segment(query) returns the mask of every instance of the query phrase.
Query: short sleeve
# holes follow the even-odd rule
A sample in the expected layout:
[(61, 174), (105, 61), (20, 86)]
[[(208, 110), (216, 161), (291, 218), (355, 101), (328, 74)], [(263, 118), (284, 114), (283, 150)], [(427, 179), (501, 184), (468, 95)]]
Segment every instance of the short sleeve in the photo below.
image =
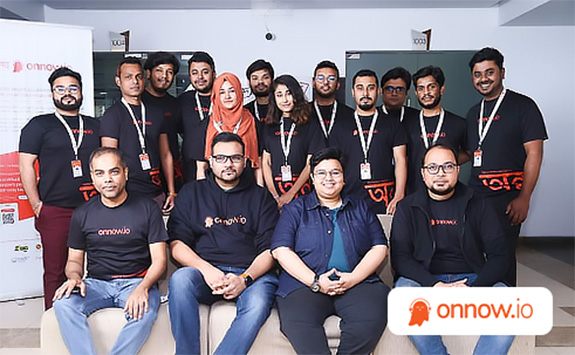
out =
[(392, 142), (393, 140), (393, 147), (397, 147), (402, 145), (406, 145), (408, 143), (408, 139), (407, 132), (405, 128), (405, 125), (401, 124), (397, 118), (393, 118), (394, 124), (394, 128), (393, 130), (394, 134)]
[(148, 242), (149, 244), (166, 241), (168, 238), (165, 225), (163, 219), (162, 214), (157, 204), (150, 202), (148, 212), (149, 213), (148, 220), (149, 225), (148, 234)]
[(20, 137), (19, 146), (19, 152), (32, 154), (39, 155), (42, 145), (43, 137), (43, 133), (37, 118), (33, 118), (22, 128)]
[(521, 125), (522, 133), (522, 139), (523, 143), (539, 139), (544, 140), (548, 139), (548, 137), (542, 113), (539, 108), (537, 104), (531, 98), (527, 98), (525, 105), (522, 105)]
[(283, 209), (275, 229), (274, 232), (271, 243), (271, 250), (281, 247), (287, 247), (293, 250), (295, 246), (295, 239), (299, 225), (299, 217), (298, 208), (304, 208), (300, 203), (292, 203), (283, 207)]
[(116, 139), (120, 139), (120, 126), (118, 114), (118, 109), (116, 106), (112, 106), (105, 112), (101, 119), (100, 128), (100, 137), (107, 137)]
[(85, 216), (84, 209), (79, 209), (75, 210), (72, 216), (70, 223), (68, 238), (68, 247), (79, 250), (86, 250), (86, 241), (84, 233), (82, 232)]
[(326, 147), (325, 137), (320, 129), (318, 124), (315, 124), (308, 120), (307, 126), (308, 124), (308, 142), (309, 142), (307, 154), (313, 154), (318, 151)]

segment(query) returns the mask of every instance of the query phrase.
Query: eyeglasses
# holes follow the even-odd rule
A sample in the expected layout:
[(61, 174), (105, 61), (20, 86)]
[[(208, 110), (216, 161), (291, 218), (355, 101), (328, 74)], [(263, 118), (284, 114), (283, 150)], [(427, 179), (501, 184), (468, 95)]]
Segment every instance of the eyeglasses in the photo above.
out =
[(397, 92), (395, 93), (399, 93), (398, 94), (403, 92), (407, 90), (406, 89), (405, 87), (400, 87), (386, 86), (385, 85), (384, 90), (390, 93)]
[(317, 75), (315, 79), (320, 82), (322, 82), (326, 80), (331, 83), (336, 81), (337, 79), (337, 77), (333, 75), (328, 76), (326, 77), (325, 75), (321, 74), (319, 75)]
[(316, 171), (314, 174), (315, 177), (320, 180), (324, 180), (329, 175), (334, 179), (338, 179), (342, 177), (343, 173), (341, 170), (337, 169), (330, 170), (332, 171), (320, 170)]
[(76, 85), (71, 85), (67, 87), (62, 85), (58, 85), (53, 88), (53, 92), (55, 92), (58, 94), (63, 95), (67, 91), (71, 94), (76, 94), (80, 91), (80, 87)]
[(426, 166), (423, 166), (422, 169), (426, 169), (427, 170), (429, 174), (434, 175), (438, 174), (440, 169), (441, 168), (445, 174), (449, 174), (453, 173), (458, 164), (450, 163), (446, 163), (441, 165), (435, 164), (430, 164)]
[(212, 156), (212, 159), (217, 163), (222, 164), (227, 163), (228, 159), (234, 164), (238, 164), (243, 162), (244, 157), (245, 156), (237, 154), (239, 155), (230, 155), (232, 156), (224, 155), (216, 155)]

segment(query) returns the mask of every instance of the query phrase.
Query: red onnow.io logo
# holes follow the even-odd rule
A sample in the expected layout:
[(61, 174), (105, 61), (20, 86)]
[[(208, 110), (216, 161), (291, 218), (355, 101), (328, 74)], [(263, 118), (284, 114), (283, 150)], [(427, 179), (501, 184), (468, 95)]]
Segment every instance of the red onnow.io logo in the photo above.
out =
[(444, 288), (422, 287), (399, 287), (392, 290), (388, 297), (388, 327), (394, 333), (400, 335), (542, 335), (548, 333), (553, 325), (553, 297), (550, 291), (541, 287), (450, 287)]

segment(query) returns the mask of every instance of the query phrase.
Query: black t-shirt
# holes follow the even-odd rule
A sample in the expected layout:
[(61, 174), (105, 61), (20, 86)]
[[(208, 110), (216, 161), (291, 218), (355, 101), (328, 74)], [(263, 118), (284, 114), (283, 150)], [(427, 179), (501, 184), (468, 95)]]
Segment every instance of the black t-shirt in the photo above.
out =
[(474, 273), (473, 269), (465, 259), (462, 250), (462, 244), (463, 226), (458, 226), (458, 219), (460, 218), (456, 201), (447, 200), (443, 201), (436, 201), (429, 198), (429, 209), (430, 225), (432, 236), (435, 242), (435, 250), (430, 265), (430, 272), (435, 275), (440, 274), (449, 274)]
[[(166, 133), (162, 125), (163, 119), (163, 112), (156, 106), (149, 106), (145, 105), (146, 113), (146, 125), (145, 132), (146, 152), (149, 156), (151, 167), (149, 170), (143, 170), (140, 159), (140, 155), (142, 152), (137, 131), (130, 114), (128, 110), (121, 101), (118, 101), (105, 112), (101, 119), (101, 127), (100, 136), (113, 138), (118, 140), (118, 148), (123, 152), (129, 171), (129, 179), (127, 185), (128, 192), (135, 194), (153, 198), (157, 196), (163, 192), (162, 184), (160, 176), (160, 166), (159, 137), (161, 133)], [(141, 106), (136, 106), (130, 105), (136, 117), (140, 129), (142, 128), (141, 111)]]
[[(257, 130), (259, 154), (261, 155), (263, 148), (261, 141), (262, 141), (262, 132), (265, 126), (265, 122), (267, 118), (267, 114), (269, 105), (263, 105), (257, 104), (257, 100), (254, 100), (249, 103), (243, 107), (248, 109), (254, 118), (256, 125), (256, 130)], [(256, 104), (257, 106), (257, 113), (256, 110)]]
[[(419, 114), (415, 116), (411, 115), (404, 117), (403, 124), (407, 132), (408, 138), (407, 152), (408, 156), (408, 169), (407, 194), (412, 193), (424, 185), (420, 172), (423, 157), (425, 153), (426, 149), (423, 141), (419, 118)], [(443, 124), (437, 143), (445, 144), (450, 146), (458, 152), (466, 149), (467, 141), (467, 128), (465, 119), (450, 112), (445, 111)], [(435, 131), (439, 121), (439, 115), (428, 117), (424, 115), (424, 122), (426, 129), (428, 145), (431, 146), (435, 136)]]
[[(368, 154), (368, 161), (371, 166), (371, 180), (361, 180), (360, 165), (364, 163), (364, 156), (357, 130), (355, 119), (343, 121), (341, 125), (335, 125), (329, 138), (329, 145), (338, 148), (342, 151), (345, 168), (345, 192), (359, 196), (365, 199), (374, 213), (379, 214), (385, 213), (388, 204), (393, 198), (395, 191), (394, 176), (393, 148), (407, 144), (407, 139), (404, 127), (400, 124), (398, 119), (379, 113)], [(373, 116), (363, 117), (359, 115), (366, 143)]]
[[(325, 147), (325, 141), (318, 125), (309, 121), (305, 124), (297, 125), (294, 130), (288, 159), (288, 163), (291, 168), (292, 178), (292, 182), (282, 182), (281, 167), (285, 163), (285, 159), (281, 144), (281, 135), (280, 124), (265, 125), (263, 132), (263, 150), (268, 152), (271, 156), (273, 177), (279, 194), (282, 195), (289, 191), (306, 165), (308, 156)], [(288, 118), (282, 118), (284, 121), (284, 134), (287, 142), (288, 135), (292, 125), (292, 120)], [(296, 195), (305, 194), (311, 192), (311, 186), (308, 181)]]
[[(34, 117), (23, 127), (20, 135), (19, 152), (33, 154), (38, 156), (40, 175), (38, 186), (39, 195), (44, 204), (51, 206), (74, 208), (86, 201), (91, 197), (97, 194), (91, 182), (89, 166), (89, 155), (100, 145), (99, 140), (100, 122), (91, 117), (81, 115), (84, 121), (84, 132), (83, 141), (79, 151), (79, 158), (82, 163), (82, 177), (73, 178), (71, 163), (75, 158), (70, 139), (66, 129), (53, 113)], [(77, 117), (62, 116), (71, 128), (75, 139), (78, 140), (79, 130), (79, 121)]]
[(209, 111), (211, 104), (211, 100), (210, 96), (199, 95), (201, 106), (205, 118), (201, 121), (196, 102), (195, 91), (188, 91), (178, 97), (178, 128), (183, 137), (182, 155), (186, 164), (193, 163), (195, 166), (195, 161), (200, 160), (205, 160), (205, 140), (207, 125), (209, 121)]
[[(342, 103), (338, 101), (337, 109), (335, 115), (335, 121), (333, 124), (332, 130), (343, 121), (352, 121), (354, 120), (353, 116), (354, 110)], [(332, 116), (333, 104), (325, 106), (318, 105), (326, 130), (328, 132)], [(325, 134), (322, 128), (314, 105), (312, 103), (312, 112), (310, 120), (317, 124), (321, 133), (325, 137)], [(328, 144), (328, 138), (326, 138), (326, 144)]]
[(403, 120), (401, 120), (401, 113), (402, 109), (392, 109), (386, 108), (387, 111), (389, 115), (389, 117), (394, 117), (398, 119), (402, 122), (409, 117), (418, 117), (419, 113), (420, 110), (407, 106), (403, 106)]
[[(523, 172), (526, 155), (524, 143), (540, 139), (545, 141), (548, 137), (542, 114), (537, 105), (530, 97), (508, 90), (493, 120), (490, 128), (482, 145), (482, 166), (472, 168), (469, 186), (484, 196), (493, 196), (508, 192), (516, 192), (522, 189), (523, 178)], [(472, 164), (473, 162), (473, 151), (477, 149), (479, 140), (478, 129), (478, 124), (480, 107), (480, 103), (471, 108), (467, 114), (468, 148), (472, 154)], [(484, 119), (484, 128), (497, 100), (497, 99), (485, 102)]]
[(108, 279), (120, 277), (141, 277), (151, 264), (151, 258), (149, 250), (149, 244), (166, 241), (167, 235), (160, 209), (152, 200), (142, 197), (129, 195), (126, 201), (122, 204), (113, 208), (106, 207), (101, 201), (100, 197), (91, 200), (74, 211), (70, 224), (68, 247), (75, 249), (84, 250), (87, 254), (87, 268), (89, 277), (101, 279)]

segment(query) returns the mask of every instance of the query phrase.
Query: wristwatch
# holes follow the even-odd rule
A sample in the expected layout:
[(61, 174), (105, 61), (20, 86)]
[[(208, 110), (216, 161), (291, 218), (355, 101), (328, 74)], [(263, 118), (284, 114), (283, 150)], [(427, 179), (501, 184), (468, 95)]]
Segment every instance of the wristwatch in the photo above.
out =
[(312, 292), (316, 293), (320, 291), (319, 277), (320, 276), (316, 274), (313, 282), (309, 287)]
[(245, 283), (246, 287), (249, 287), (254, 281), (252, 277), (248, 274), (247, 273), (243, 273), (239, 276), (243, 278), (244, 278)]

